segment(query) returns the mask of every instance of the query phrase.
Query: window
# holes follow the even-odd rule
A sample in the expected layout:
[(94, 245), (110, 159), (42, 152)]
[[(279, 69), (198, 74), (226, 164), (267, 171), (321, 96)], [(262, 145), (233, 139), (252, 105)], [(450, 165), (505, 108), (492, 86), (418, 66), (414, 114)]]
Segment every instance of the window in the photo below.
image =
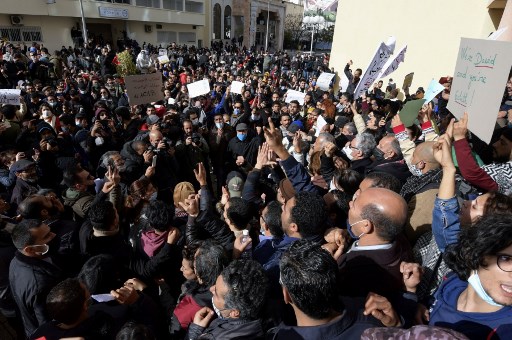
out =
[(157, 8), (161, 8), (161, 1), (159, 0), (134, 0), (137, 2), (135, 3), (137, 6), (150, 7)]
[(170, 10), (183, 11), (183, 0), (163, 0), (163, 8), (166, 9)]
[(0, 26), (0, 38), (4, 38), (12, 42), (43, 42), (42, 32), (40, 27), (32, 27), (28, 26), (18, 27), (4, 26)]
[(221, 33), (221, 26), (222, 22), (221, 13), (221, 7), (219, 4), (215, 4), (213, 10), (213, 39), (220, 39), (222, 38)]
[(187, 44), (185, 43), (192, 44), (196, 44), (196, 33), (192, 32), (180, 32), (179, 35), (179, 43), (182, 44)]
[(175, 42), (177, 42), (177, 33), (173, 31), (157, 31), (157, 41), (158, 43), (166, 46), (168, 44)]
[(203, 13), (203, 11), (204, 3), (202, 2), (195, 1), (185, 0), (185, 11), (199, 13)]

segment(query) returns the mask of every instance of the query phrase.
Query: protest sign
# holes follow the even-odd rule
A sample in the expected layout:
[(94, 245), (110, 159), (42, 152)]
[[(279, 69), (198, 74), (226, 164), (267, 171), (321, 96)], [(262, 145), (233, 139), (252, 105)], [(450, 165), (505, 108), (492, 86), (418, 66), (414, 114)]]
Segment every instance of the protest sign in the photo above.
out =
[(432, 80), (424, 95), (425, 103), (429, 103), (432, 99), (434, 99), (437, 94), (444, 90), (444, 86), (440, 84), (440, 83), (433, 79)]
[(301, 106), (302, 105), (304, 104), (304, 100), (306, 93), (301, 92), (293, 90), (288, 90), (286, 94), (286, 98), (285, 102), (288, 103), (289, 103), (294, 100), (297, 100)]
[(171, 105), (175, 104), (175, 102), (176, 102), (174, 98), (168, 98), (168, 104)]
[(6, 104), (19, 105), (20, 103), (20, 92), (22, 92), (18, 89), (0, 89), (0, 104)]
[(318, 116), (316, 123), (316, 128), (315, 135), (317, 138), (326, 124), (327, 126), (327, 123), (323, 117), (324, 116), (320, 116), (322, 115)]
[(130, 105), (136, 105), (145, 104), (161, 100), (163, 99), (162, 84), (162, 76), (160, 72), (155, 73), (129, 76), (125, 77), (125, 85), (129, 99)]
[(389, 75), (395, 71), (399, 66), (401, 62), (404, 62), (405, 54), (407, 50), (407, 45), (405, 45), (405, 46), (401, 48), (396, 57), (392, 59), (389, 59), (383, 67), (381, 73), (378, 78), (380, 79), (385, 77)]
[(335, 74), (331, 73), (330, 73), (325, 72), (321, 73), (316, 82), (316, 84), (320, 89), (325, 91), (329, 90), (331, 81)]
[(189, 98), (193, 98), (206, 94), (210, 92), (210, 85), (208, 80), (204, 78), (204, 80), (193, 82), (195, 83), (188, 84), (186, 85), (189, 93)]
[(488, 37), (487, 36), (487, 40), (498, 40), (501, 35), (507, 31), (508, 27), (504, 27), (494, 32)]
[(426, 100), (422, 99), (418, 99), (420, 100), (415, 100), (409, 101), (407, 102), (399, 113), (400, 120), (401, 120), (405, 127), (408, 127), (414, 124), (414, 123), (417, 118), (419, 112)]
[(354, 92), (354, 99), (358, 99), (377, 79), (383, 67), (393, 52), (395, 41), (390, 39), (387, 43), (381, 43), (377, 49), (375, 54), (372, 60), (366, 70), (363, 76), (360, 80)]
[(342, 92), (346, 92), (347, 89), (350, 82), (348, 78), (346, 77), (345, 73), (342, 73), (340, 76), (339, 84), (339, 88)]
[(512, 43), (508, 42), (479, 39), (462, 38), (461, 41), (447, 108), (457, 118), (461, 118), (466, 111), (469, 117), (468, 128), (484, 142), (489, 143), (493, 133), (501, 101), (512, 63)]
[(159, 56), (162, 56), (167, 55), (167, 50), (165, 49), (159, 49)]
[(231, 92), (237, 94), (242, 94), (242, 90), (245, 85), (243, 82), (237, 81), (233, 81), (231, 84)]
[(160, 56), (158, 57), (158, 61), (160, 64), (164, 64), (169, 63), (169, 59), (167, 55), (162, 55), (164, 56)]
[(412, 84), (413, 79), (414, 75), (414, 72), (407, 74), (404, 78), (404, 82), (402, 88), (402, 89), (409, 88)]

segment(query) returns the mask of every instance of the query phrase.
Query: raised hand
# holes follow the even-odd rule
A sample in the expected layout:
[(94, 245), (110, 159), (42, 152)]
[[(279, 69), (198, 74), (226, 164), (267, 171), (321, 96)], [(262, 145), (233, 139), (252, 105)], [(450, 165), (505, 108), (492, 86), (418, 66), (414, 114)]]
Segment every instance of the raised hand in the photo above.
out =
[(403, 275), (404, 284), (408, 292), (416, 293), (417, 286), (420, 283), (423, 272), (423, 268), (417, 263), (410, 263), (402, 261), (400, 265), (400, 271)]

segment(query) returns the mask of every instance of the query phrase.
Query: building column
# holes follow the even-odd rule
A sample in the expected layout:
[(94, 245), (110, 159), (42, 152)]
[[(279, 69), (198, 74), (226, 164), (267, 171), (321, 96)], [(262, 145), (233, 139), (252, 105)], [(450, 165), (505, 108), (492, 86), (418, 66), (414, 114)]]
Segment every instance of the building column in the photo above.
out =
[(507, 41), (512, 42), (512, 1), (508, 0), (506, 3), (502, 18), (501, 19), (500, 24), (498, 29), (502, 28), (507, 27), (507, 29), (497, 40), (503, 41)]

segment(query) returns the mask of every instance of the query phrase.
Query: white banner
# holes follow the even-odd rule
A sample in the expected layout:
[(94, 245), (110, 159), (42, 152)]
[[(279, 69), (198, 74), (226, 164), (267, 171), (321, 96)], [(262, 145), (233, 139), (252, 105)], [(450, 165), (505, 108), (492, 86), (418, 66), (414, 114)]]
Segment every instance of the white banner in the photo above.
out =
[(163, 65), (164, 64), (169, 63), (169, 59), (167, 55), (162, 55), (164, 56), (159, 56), (158, 58), (158, 62)]
[(189, 93), (189, 98), (194, 98), (208, 93), (211, 91), (209, 81), (206, 79), (203, 80), (194, 82), (195, 83), (188, 84), (186, 85)]
[(381, 73), (378, 78), (380, 79), (385, 77), (389, 75), (395, 71), (399, 66), (401, 62), (404, 62), (405, 54), (407, 50), (407, 45), (405, 45), (405, 46), (401, 48), (396, 57), (392, 59), (389, 59), (383, 67)]
[(20, 96), (21, 90), (17, 89), (0, 89), (0, 104), (6, 104), (19, 105), (20, 103)]
[(316, 85), (321, 89), (325, 91), (329, 90), (332, 79), (335, 75), (336, 74), (324, 72), (320, 74), (316, 82)]
[(301, 92), (294, 90), (288, 90), (286, 94), (286, 98), (285, 102), (288, 103), (292, 102), (290, 101), (297, 100), (301, 106), (302, 105), (304, 104), (304, 100), (306, 93)]
[(130, 105), (136, 105), (145, 104), (161, 100), (163, 99), (162, 84), (162, 76), (160, 72), (129, 76), (125, 77), (125, 83)]
[(391, 55), (393, 51), (391, 49), (394, 45), (394, 40), (388, 40), (389, 45), (382, 43), (379, 45), (373, 58), (366, 70), (363, 76), (360, 80), (354, 92), (354, 99), (358, 99), (378, 78), (381, 71), (383, 67)]
[(242, 94), (242, 90), (245, 85), (243, 82), (237, 81), (233, 81), (231, 84), (231, 92), (237, 94)]
[(461, 41), (447, 108), (455, 117), (460, 119), (466, 111), (469, 116), (468, 128), (484, 142), (490, 143), (496, 122), (498, 112), (512, 63), (512, 43), (508, 42), (479, 39), (462, 38)]

